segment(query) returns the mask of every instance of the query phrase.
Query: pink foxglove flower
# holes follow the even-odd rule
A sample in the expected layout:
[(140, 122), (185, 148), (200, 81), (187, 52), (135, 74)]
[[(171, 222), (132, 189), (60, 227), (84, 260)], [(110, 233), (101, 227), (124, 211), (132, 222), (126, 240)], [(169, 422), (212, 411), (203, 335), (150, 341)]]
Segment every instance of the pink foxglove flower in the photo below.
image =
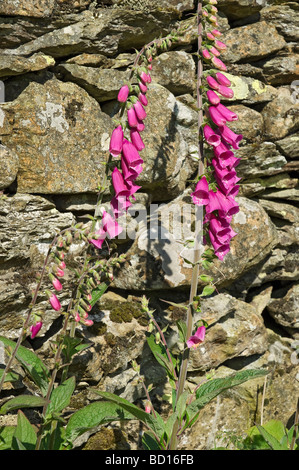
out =
[(113, 170), (111, 177), (112, 178), (112, 182), (116, 197), (122, 196), (126, 197), (130, 195), (130, 190), (124, 180), (122, 173), (119, 171), (117, 167), (116, 166)]
[(221, 138), (218, 133), (217, 135), (214, 131), (210, 126), (206, 125), (205, 125), (203, 129), (204, 137), (208, 144), (212, 145), (213, 146), (218, 146), (221, 142)]
[(147, 115), (140, 101), (137, 101), (134, 105), (134, 109), (137, 117), (139, 120), (143, 120), (145, 119)]
[(55, 311), (59, 311), (61, 309), (61, 305), (58, 299), (55, 294), (52, 293), (49, 297), (49, 301), (52, 307)]
[(31, 333), (31, 339), (33, 339), (38, 333), (42, 327), (43, 324), (42, 321), (38, 321), (33, 325), (31, 325), (29, 329)]
[(211, 32), (215, 37), (219, 37), (223, 35), (222, 34), (219, 30), (215, 29), (214, 28)]
[(219, 242), (211, 230), (209, 230), (209, 236), (211, 241), (212, 247), (213, 245), (215, 255), (222, 261), (224, 259), (225, 255), (229, 253), (230, 249), (230, 247), (229, 243), (223, 243)]
[(139, 101), (141, 102), (143, 106), (147, 106), (148, 105), (148, 101), (145, 94), (144, 93), (140, 93), (138, 96)]
[(138, 132), (142, 132), (145, 128), (145, 126), (142, 120), (140, 120), (137, 116), (137, 124), (136, 129)]
[(208, 110), (210, 116), (213, 122), (218, 126), (223, 126), (226, 124), (226, 120), (224, 116), (220, 113), (218, 111), (216, 107), (210, 106)]
[(217, 72), (215, 76), (218, 83), (221, 85), (229, 87), (231, 86), (231, 82), (225, 75), (220, 72)]
[(225, 86), (219, 85), (218, 86), (217, 91), (224, 97), (229, 98), (233, 98), (234, 94), (233, 90), (230, 88)]
[(206, 36), (209, 40), (214, 41), (216, 39), (214, 35), (210, 32), (208, 32), (207, 31)]
[(191, 193), (191, 196), (194, 204), (201, 206), (202, 205), (207, 205), (209, 202), (209, 188), (208, 183), (205, 176), (198, 181), (198, 182), (196, 186), (195, 191)]
[(234, 153), (231, 151), (229, 146), (223, 142), (221, 142), (218, 146), (214, 148), (214, 155), (220, 160), (225, 160), (234, 156)]
[(222, 71), (226, 71), (227, 69), (226, 65), (217, 57), (215, 56), (213, 56), (211, 61), (213, 65), (217, 68)]
[(225, 125), (224, 125), (219, 128), (219, 129), (221, 136), (224, 141), (230, 145), (235, 149), (238, 149), (239, 147), (239, 143), (243, 138), (244, 137), (240, 134), (236, 134), (230, 129)]
[[(125, 163), (128, 168), (137, 171), (136, 167), (139, 168), (139, 167), (143, 162), (135, 146), (130, 142), (128, 140), (124, 139), (123, 146), (122, 159)], [(126, 178), (124, 174), (125, 180)]]
[(215, 42), (215, 47), (221, 51), (225, 51), (227, 48), (226, 44), (225, 44), (222, 42), (216, 39)]
[(103, 211), (102, 221), (103, 227), (103, 229), (111, 240), (121, 233), (123, 229), (111, 215), (105, 211)]
[(211, 76), (207, 76), (207, 78), (206, 79), (209, 86), (211, 88), (217, 91), (218, 91), (219, 85), (218, 81), (216, 80)]
[(237, 114), (233, 112), (226, 107), (220, 103), (219, 104), (215, 106), (218, 112), (223, 115), (226, 120), (229, 121), (229, 122), (238, 120), (238, 118)]
[(104, 241), (106, 237), (106, 233), (101, 226), (98, 230), (96, 230), (95, 234), (94, 234), (96, 238), (93, 238), (89, 240), (90, 243), (96, 247), (96, 248), (101, 249)]
[(213, 46), (211, 48), (210, 46), (210, 51), (214, 56), (219, 57), (221, 55), (219, 51)]
[(206, 59), (211, 59), (211, 56), (208, 50), (206, 49), (205, 48), (202, 52), (203, 57)]
[(206, 328), (203, 326), (202, 326), (198, 328), (194, 335), (190, 336), (186, 343), (188, 348), (196, 348), (204, 341), (205, 337)]
[(212, 105), (216, 105), (220, 103), (220, 99), (218, 95), (212, 90), (208, 90), (206, 94), (209, 101)]
[(127, 113), (128, 123), (130, 127), (136, 127), (137, 125), (137, 116), (134, 107), (130, 107), (127, 111)]
[(61, 283), (58, 279), (54, 277), (54, 279), (52, 281), (53, 287), (54, 287), (56, 291), (61, 291), (63, 287)]
[(117, 197), (114, 196), (110, 202), (111, 209), (115, 217), (117, 218), (125, 212), (132, 204), (129, 200), (129, 199), (123, 196)]
[(130, 131), (130, 135), (132, 144), (135, 146), (138, 151), (144, 150), (145, 146), (139, 132), (138, 132), (137, 128), (132, 128)]
[(147, 90), (147, 86), (144, 82), (140, 81), (138, 84), (139, 87), (141, 92), (145, 94)]
[(118, 94), (118, 98), (117, 98), (119, 102), (126, 102), (129, 94), (129, 89), (128, 85), (125, 85), (121, 87)]
[(120, 125), (114, 129), (111, 136), (110, 142), (109, 151), (113, 157), (117, 156), (121, 153), (122, 149), (123, 135), (123, 130), (121, 125)]

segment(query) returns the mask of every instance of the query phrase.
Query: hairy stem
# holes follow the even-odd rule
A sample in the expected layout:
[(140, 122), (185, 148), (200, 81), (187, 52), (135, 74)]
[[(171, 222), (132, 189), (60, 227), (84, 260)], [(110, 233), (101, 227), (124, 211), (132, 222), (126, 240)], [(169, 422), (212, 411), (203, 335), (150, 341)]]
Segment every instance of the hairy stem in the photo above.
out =
[[(198, 176), (202, 175), (204, 171), (203, 160), (203, 144), (202, 125), (203, 121), (202, 102), (201, 86), (203, 66), (200, 56), (202, 41), (202, 24), (201, 20), (202, 10), (202, 3), (198, 1), (197, 14), (198, 42), (198, 54), (197, 77), (197, 106), (199, 110), (198, 113), (198, 131), (199, 155)], [(187, 339), (191, 336), (193, 327), (193, 300), (197, 293), (198, 278), (199, 274), (200, 248), (200, 236), (202, 225), (202, 213), (201, 209), (195, 213), (200, 213), (200, 216), (196, 218), (195, 240), (193, 266), (189, 299), (189, 306), (187, 313), (186, 326), (187, 324), (186, 335)], [(176, 398), (176, 403), (183, 392), (187, 375), (189, 355), (189, 348), (185, 346), (181, 365)], [(170, 442), (169, 449), (174, 451), (177, 447), (177, 434), (179, 427), (179, 421), (177, 420), (174, 425)]]

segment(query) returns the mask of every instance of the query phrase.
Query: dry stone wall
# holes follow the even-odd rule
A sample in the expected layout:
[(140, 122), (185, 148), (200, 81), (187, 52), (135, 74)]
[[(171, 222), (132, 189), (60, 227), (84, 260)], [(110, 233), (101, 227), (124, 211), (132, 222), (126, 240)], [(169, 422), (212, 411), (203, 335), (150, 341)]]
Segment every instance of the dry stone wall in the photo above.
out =
[[(196, 33), (193, 1), (67, 0), (2, 0), (0, 7), (0, 92), (6, 96), (0, 104), (0, 333), (13, 339), (17, 338), (29, 304), (37, 273), (54, 233), (93, 213), (98, 185), (103, 173), (103, 162), (107, 156), (118, 90), (127, 77), (134, 58), (134, 50), (181, 24), (187, 28), (184, 36), (167, 52), (161, 54), (153, 62), (152, 83), (149, 92), (143, 156), (146, 165), (138, 180), (137, 208), (158, 204), (161, 220), (174, 203), (176, 208), (190, 201), (190, 183), (196, 171), (196, 137), (197, 115), (195, 106), (196, 66), (194, 60)], [(228, 49), (224, 56), (235, 97), (225, 103), (239, 115), (239, 121), (233, 123), (232, 130), (245, 136), (237, 155), (243, 158), (237, 172), (242, 177), (239, 197), (240, 211), (233, 219), (233, 228), (238, 233), (224, 262), (216, 262), (212, 271), (220, 293), (203, 302), (203, 316), (210, 325), (204, 345), (191, 353), (189, 384), (198, 383), (206, 372), (214, 369), (217, 377), (247, 367), (270, 367), (263, 420), (275, 418), (288, 422), (295, 410), (299, 381), (297, 348), (299, 340), (298, 253), (299, 210), (298, 206), (299, 80), (299, 8), (297, 2), (241, 0), (219, 0), (220, 29)], [(184, 311), (163, 303), (159, 299), (187, 301), (191, 275), (190, 265), (182, 260), (180, 243), (172, 237), (159, 243), (152, 239), (147, 226), (135, 221), (138, 235), (134, 240), (123, 240), (118, 249), (128, 254), (127, 261), (115, 279), (113, 287), (90, 314), (95, 324), (79, 331), (93, 346), (78, 356), (70, 368), (80, 384), (80, 391), (71, 406), (75, 408), (96, 399), (88, 389), (92, 385), (137, 401), (145, 398), (142, 390), (135, 386), (130, 361), (135, 358), (141, 363), (148, 383), (154, 382), (158, 398), (165, 390), (165, 376), (154, 364), (145, 343), (146, 320), (141, 313), (138, 301), (144, 293), (148, 296), (162, 326), (169, 323), (168, 336), (173, 352), (177, 347), (176, 320), (184, 315)], [(262, 381), (256, 380), (224, 396), (205, 408), (195, 429), (180, 442), (181, 449), (205, 449), (213, 447), (218, 432), (230, 431), (241, 434), (260, 414)], [(46, 310), (45, 322), (38, 338), (26, 343), (51, 364), (50, 344), (61, 327), (60, 314), (50, 309), (46, 298), (40, 297), (40, 308)], [(111, 440), (110, 448), (135, 445), (130, 437), (134, 430), (128, 425), (126, 439)], [(80, 254), (80, 245), (73, 245), (70, 254), (70, 265)], [(66, 306), (68, 297), (65, 289), (60, 302)], [(21, 392), (25, 385), (20, 381), (13, 393)], [(173, 224), (180, 224), (180, 214), (175, 214)]]

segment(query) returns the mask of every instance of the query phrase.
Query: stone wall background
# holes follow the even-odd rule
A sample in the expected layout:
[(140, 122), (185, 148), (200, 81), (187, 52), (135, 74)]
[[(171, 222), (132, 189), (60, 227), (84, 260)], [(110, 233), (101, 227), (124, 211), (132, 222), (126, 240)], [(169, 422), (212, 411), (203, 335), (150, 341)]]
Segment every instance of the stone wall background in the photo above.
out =
[[(192, 54), (195, 50), (194, 2), (190, 0), (152, 1), (100, 0), (2, 0), (0, 7), (0, 77), (5, 87), (5, 102), (0, 103), (0, 272), (0, 333), (13, 339), (17, 338), (30, 301), (36, 273), (56, 229), (61, 229), (93, 212), (96, 194), (108, 148), (117, 93), (134, 59), (134, 51), (161, 34), (167, 33), (179, 22), (188, 26), (185, 36), (168, 52), (154, 60), (144, 141), (145, 170), (141, 176), (137, 204), (165, 203), (165, 211), (173, 202), (180, 204), (189, 199), (189, 182), (197, 168), (193, 156), (196, 146), (195, 132), (197, 116), (194, 110), (195, 66)], [(245, 136), (238, 154), (242, 159), (237, 172), (242, 178), (239, 199), (241, 210), (234, 219), (234, 228), (239, 234), (233, 242), (231, 253), (212, 269), (220, 293), (204, 301), (203, 315), (210, 325), (204, 346), (192, 352), (189, 377), (190, 385), (195, 384), (212, 368), (218, 377), (246, 367), (269, 367), (263, 420), (280, 419), (286, 424), (292, 421), (298, 394), (298, 301), (298, 202), (299, 82), (298, 63), (299, 3), (267, 0), (219, 0), (220, 28), (229, 50), (222, 56), (231, 74), (235, 96), (227, 105), (239, 114), (239, 121), (233, 124), (233, 130)], [(94, 327), (77, 332), (92, 342), (92, 347), (77, 357), (71, 369), (78, 379), (79, 389), (72, 405), (74, 409), (94, 399), (89, 386), (103, 388), (140, 403), (145, 397), (134, 381), (136, 377), (130, 365), (131, 359), (137, 359), (148, 382), (154, 382), (159, 402), (165, 387), (165, 378), (161, 370), (155, 366), (145, 343), (146, 321), (141, 314), (138, 300), (146, 292), (162, 326), (170, 323), (168, 334), (173, 350), (177, 347), (175, 321), (185, 313), (178, 308), (169, 307), (159, 299), (187, 301), (191, 269), (179, 256), (181, 249), (175, 239), (161, 245), (150, 239), (146, 228), (135, 241), (125, 241), (118, 249), (128, 253), (128, 260), (115, 280), (114, 285), (92, 312)], [(241, 433), (260, 417), (262, 381), (253, 381), (222, 396), (204, 409), (198, 423), (180, 444), (182, 449), (206, 449), (223, 440), (226, 432)], [(51, 364), (50, 344), (62, 325), (60, 316), (48, 307), (46, 299), (40, 298), (40, 307), (47, 311), (45, 323), (39, 337), (27, 343)], [(110, 437), (105, 440), (100, 432), (93, 436), (92, 448), (134, 448), (137, 427), (131, 424), (120, 429), (116, 426), (105, 431)], [(70, 260), (80, 254), (80, 246), (73, 245)], [(21, 381), (10, 393), (19, 393), (26, 387)], [(63, 289), (62, 303), (67, 303), (67, 289)]]

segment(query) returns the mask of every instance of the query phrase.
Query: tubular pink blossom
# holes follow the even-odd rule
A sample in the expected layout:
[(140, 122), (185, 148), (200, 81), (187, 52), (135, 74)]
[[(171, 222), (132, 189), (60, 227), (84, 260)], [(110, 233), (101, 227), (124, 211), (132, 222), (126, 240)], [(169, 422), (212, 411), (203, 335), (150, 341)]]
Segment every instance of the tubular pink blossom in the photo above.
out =
[[(143, 120), (145, 119), (147, 114), (146, 113), (140, 101), (137, 101), (134, 105), (134, 109), (137, 117), (139, 120)], [(137, 122), (136, 124), (135, 128), (137, 126)]]
[(59, 311), (61, 309), (61, 305), (58, 299), (55, 294), (52, 293), (50, 297), (49, 296), (49, 301), (52, 307), (55, 311)]
[(222, 34), (219, 30), (215, 29), (210, 32), (216, 37), (218, 37), (222, 36)]
[(122, 173), (119, 171), (117, 167), (116, 166), (113, 170), (111, 177), (112, 178), (112, 182), (116, 197), (122, 196), (126, 197), (130, 195), (130, 191), (124, 180)]
[(226, 71), (227, 69), (226, 65), (217, 57), (213, 56), (211, 61), (215, 67), (219, 69), (219, 70)]
[(198, 182), (195, 189), (191, 194), (192, 199), (194, 204), (201, 206), (202, 205), (207, 205), (209, 202), (209, 188), (208, 183), (205, 176), (203, 176)]
[(220, 85), (227, 86), (227, 87), (231, 86), (231, 82), (225, 75), (220, 72), (217, 72), (216, 75), (216, 79)]
[(125, 161), (126, 165), (127, 163), (128, 168), (133, 168), (133, 169), (143, 163), (143, 161), (140, 156), (136, 148), (132, 143), (125, 139), (124, 138), (122, 156)]
[(145, 126), (142, 120), (141, 120), (137, 118), (137, 124), (136, 129), (138, 132), (142, 132), (145, 128)]
[(202, 52), (202, 56), (206, 59), (211, 59), (211, 56), (208, 50), (206, 49), (205, 48)]
[(146, 93), (147, 89), (147, 85), (141, 81), (138, 83), (138, 87), (139, 86), (141, 92), (144, 93)]
[(210, 51), (214, 56), (219, 57), (221, 55), (219, 51), (213, 46), (209, 49)]
[(214, 35), (210, 32), (208, 32), (207, 31), (206, 36), (209, 40), (214, 41), (216, 39)]
[(219, 128), (219, 129), (221, 136), (224, 141), (230, 145), (235, 149), (238, 149), (239, 147), (239, 143), (243, 138), (243, 137), (240, 133), (239, 135), (234, 133), (234, 132), (225, 125), (224, 125), (220, 127)]
[(111, 240), (121, 233), (123, 229), (111, 215), (105, 211), (103, 211), (102, 221), (103, 225), (103, 229)]
[(227, 243), (230, 239), (231, 230), (230, 227), (229, 223), (225, 220), (224, 219), (220, 219), (214, 215), (213, 215), (210, 220), (209, 225), (209, 229), (217, 239), (218, 242), (222, 244)]
[(119, 102), (126, 102), (129, 94), (129, 89), (128, 85), (125, 85), (121, 87), (118, 94), (118, 98), (117, 98)]
[(225, 44), (222, 42), (216, 39), (215, 42), (215, 47), (221, 51), (225, 51), (227, 48), (226, 44)]
[(223, 244), (219, 242), (211, 230), (210, 232), (209, 230), (209, 234), (212, 246), (213, 246), (215, 255), (216, 255), (222, 262), (225, 256), (225, 255), (229, 253), (230, 249), (229, 243), (227, 243)]
[(114, 129), (111, 136), (109, 150), (110, 154), (115, 157), (119, 155), (120, 154), (122, 149), (123, 135), (123, 130), (121, 125), (120, 125)]
[(56, 278), (54, 278), (52, 282), (53, 286), (54, 287), (56, 291), (61, 291), (63, 287), (60, 281)]
[(139, 93), (138, 98), (140, 102), (141, 102), (143, 106), (147, 106), (148, 105), (148, 101), (144, 93)]
[(218, 112), (222, 115), (223, 115), (226, 120), (232, 122), (230, 121), (234, 121), (238, 120), (238, 118), (237, 114), (233, 112), (223, 105), (224, 104), (219, 103), (219, 104), (215, 106)]
[(234, 94), (233, 90), (232, 89), (225, 86), (219, 85), (217, 90), (219, 94), (220, 94), (224, 97), (229, 98), (233, 98)]
[(211, 127), (207, 125), (205, 125), (203, 129), (204, 136), (207, 143), (213, 146), (218, 146), (221, 142), (221, 137), (215, 133)]
[(43, 324), (42, 321), (38, 321), (33, 325), (31, 325), (29, 329), (31, 333), (31, 339), (33, 339), (38, 333), (42, 327)]
[(199, 327), (194, 335), (190, 336), (186, 343), (188, 348), (195, 348), (199, 346), (204, 340), (205, 338), (205, 333), (206, 329), (204, 326), (200, 326), (202, 327)]
[(110, 204), (112, 211), (115, 217), (117, 218), (125, 212), (132, 204), (129, 200), (129, 199), (123, 196), (118, 197), (114, 196), (111, 201)]
[(136, 127), (138, 123), (137, 118), (137, 116), (134, 107), (132, 107), (128, 109), (127, 112), (128, 123), (130, 127)]
[[(218, 146), (214, 148), (214, 154), (217, 158), (222, 159), (227, 159), (234, 156), (234, 153), (231, 151), (229, 146), (225, 142), (221, 142)], [(219, 134), (220, 136), (220, 131)]]
[(209, 101), (212, 105), (216, 105), (220, 103), (220, 99), (218, 95), (212, 90), (208, 90), (207, 93), (207, 97)]
[(130, 135), (132, 143), (136, 148), (139, 151), (143, 150), (145, 147), (142, 139), (137, 129), (138, 128), (134, 128), (130, 130)]
[(214, 123), (218, 126), (223, 126), (226, 124), (226, 120), (224, 116), (220, 113), (218, 111), (216, 107), (210, 106), (208, 110), (210, 117)]
[(218, 91), (219, 85), (218, 81), (217, 81), (211, 76), (207, 76), (207, 78), (206, 78), (208, 86), (213, 89), (217, 91)]
[(101, 249), (104, 241), (106, 237), (106, 233), (101, 226), (100, 228), (95, 231), (95, 238), (89, 240), (89, 242), (95, 246), (96, 248)]

